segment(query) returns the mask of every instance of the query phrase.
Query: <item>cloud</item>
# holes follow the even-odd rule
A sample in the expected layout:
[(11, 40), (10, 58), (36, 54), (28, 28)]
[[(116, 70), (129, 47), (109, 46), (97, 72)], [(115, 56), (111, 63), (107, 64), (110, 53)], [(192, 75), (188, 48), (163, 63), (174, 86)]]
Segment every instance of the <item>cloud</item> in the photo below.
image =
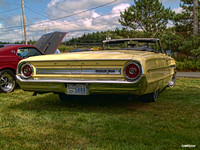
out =
[[(66, 18), (52, 21), (44, 20), (39, 21), (34, 23), (33, 25), (27, 26), (27, 30), (28, 40), (32, 39), (33, 40), (38, 40), (39, 37), (43, 34), (45, 34), (45, 29), (48, 29), (48, 32), (56, 31), (60, 31), (69, 32), (67, 36), (68, 38), (73, 37), (77, 37), (90, 32), (101, 31), (114, 30), (115, 28), (120, 26), (120, 24), (118, 20), (120, 16), (120, 12), (122, 12), (131, 5), (127, 3), (115, 3), (117, 4), (113, 5), (111, 11), (109, 6), (108, 12), (104, 12), (104, 9), (98, 10), (99, 11), (94, 10), (90, 10), (82, 14), (79, 14), (74, 16), (70, 18)], [(51, 1), (48, 5), (47, 12), (48, 10), (51, 18), (57, 17), (55, 18), (57, 18), (67, 14), (71, 14), (79, 12), (88, 8), (92, 6), (92, 4), (95, 4), (95, 6), (107, 3), (112, 1), (102, 0), (103, 1), (91, 0), (93, 1), (85, 0), (70, 1), (68, 0), (51, 0)], [(2, 33), (0, 29), (1, 34), (0, 41), (2, 40), (2, 36), (5, 41), (10, 41), (12, 42), (17, 41), (21, 41), (23, 33), (21, 28), (20, 30), (18, 30), (7, 32), (6, 31)], [(21, 25), (21, 23), (20, 16), (12, 16), (8, 21), (8, 18), (5, 24), (8, 26), (13, 26), (13, 24), (17, 25)], [(70, 5), (76, 6), (76, 8), (80, 8), (82, 4), (82, 9), (77, 11), (77, 9), (75, 11), (75, 8), (71, 9)], [(61, 9), (55, 9), (59, 7), (66, 10), (67, 11), (61, 11)], [(81, 5), (77, 5), (79, 1), (80, 3), (81, 1)], [(68, 5), (64, 3), (69, 1)], [(68, 7), (63, 7), (66, 6)], [(27, 21), (28, 23), (28, 18)], [(15, 33), (14, 35), (12, 34)]]
[(179, 7), (180, 8), (175, 8), (171, 11), (174, 11), (176, 13), (181, 13), (183, 10), (183, 8)]
[(96, 18), (101, 16), (97, 13), (93, 11), (92, 12), (92, 18)]
[(51, 0), (49, 4), (47, 5), (49, 9), (50, 8), (56, 7), (59, 8), (65, 8), (69, 10), (86, 9), (97, 6), (102, 5), (113, 2), (113, 6), (119, 4), (123, 2), (131, 2), (131, 0), (74, 0), (76, 1), (68, 0)]
[(72, 31), (76, 29), (80, 29), (80, 25), (78, 24), (75, 23), (77, 22), (72, 22), (65, 20), (67, 21), (55, 21), (41, 23), (39, 22), (36, 23), (38, 24), (32, 25), (29, 27), (29, 31), (43, 31), (47, 28), (49, 30), (57, 30), (70, 31), (70, 30)]
[[(21, 30), (10, 28), (10, 30), (9, 27), (16, 26), (21, 26), (21, 15), (17, 15), (13, 16), (6, 15), (2, 17), (3, 19), (2, 18), (3, 23), (0, 23), (0, 41), (7, 41), (11, 42), (20, 41), (22, 40), (22, 30), (20, 29)], [(7, 30), (6, 28), (7, 28), (8, 28)]]
[[(114, 6), (126, 1), (132, 1), (130, 0), (78, 0), (74, 1), (70, 0), (51, 0), (49, 4), (47, 6), (47, 12), (50, 17), (53, 18), (64, 17), (62, 16), (70, 15), (74, 13), (76, 13), (91, 9), (96, 7), (110, 3), (113, 3), (108, 5), (109, 6)], [(88, 12), (84, 13), (79, 15), (82, 17), (83, 16), (87, 16), (88, 14)]]
[[(109, 2), (105, 0), (100, 1), (92, 0), (91, 1), (85, 0), (78, 0), (74, 1), (68, 0), (50, 0), (52, 1), (48, 4), (47, 11), (47, 12), (51, 18), (56, 18), (65, 16), (70, 15), (72, 14), (81, 12), (87, 10), (89, 8), (93, 8), (95, 6), (107, 3)], [(87, 17), (89, 13), (87, 12), (83, 14), (80, 15)]]
[(116, 6), (112, 9), (112, 13), (116, 15), (114, 16), (119, 16), (120, 14), (120, 12), (124, 12), (124, 10), (128, 8), (129, 6), (130, 8), (130, 4), (126, 3), (121, 3), (123, 4), (120, 4)]
[(131, 5), (127, 3), (123, 3), (113, 7), (113, 8), (110, 13), (109, 13), (106, 15), (102, 15), (92, 10), (93, 11), (88, 11), (88, 12), (84, 14), (84, 19), (83, 16), (78, 15), (71, 19), (59, 20), (48, 22), (46, 22), (42, 23), (38, 22), (34, 25), (30, 26), (29, 30), (32, 31), (45, 30), (45, 28), (48, 28), (50, 30), (56, 30), (69, 31), (86, 30), (93, 30), (98, 31), (115, 29), (119, 24), (118, 19), (120, 15), (120, 12), (122, 12)]
[[(24, 40), (23, 37), (24, 32), (23, 29), (22, 19), (21, 15), (17, 15), (11, 16), (6, 15), (3, 17), (8, 19), (4, 19), (4, 23), (0, 23), (0, 41), (4, 41), (11, 42), (21, 41)], [(32, 39), (32, 33), (30, 32), (28, 32), (27, 33), (28, 39)], [(17, 29), (11, 28), (8, 27), (12, 27), (15, 26), (20, 27), (20, 26), (22, 27)], [(28, 31), (29, 28), (27, 28), (27, 31)], [(28, 18), (27, 21), (28, 23)]]
[(1, 34), (0, 39), (0, 41), (9, 42), (13, 42), (20, 41), (24, 40), (22, 38), (23, 32), (22, 34), (22, 30), (12, 30), (14, 31), (9, 31), (1, 32), (0, 30), (0, 36)]
[(174, 25), (172, 21), (168, 21), (167, 27), (169, 28), (174, 27)]
[(181, 1), (179, 0), (161, 0), (159, 1), (166, 4), (175, 3), (179, 3)]
[(22, 19), (21, 15), (16, 15), (12, 16), (7, 16), (5, 17), (10, 19), (4, 19), (5, 27), (14, 26), (12, 25), (19, 26), (21, 25), (21, 21)]

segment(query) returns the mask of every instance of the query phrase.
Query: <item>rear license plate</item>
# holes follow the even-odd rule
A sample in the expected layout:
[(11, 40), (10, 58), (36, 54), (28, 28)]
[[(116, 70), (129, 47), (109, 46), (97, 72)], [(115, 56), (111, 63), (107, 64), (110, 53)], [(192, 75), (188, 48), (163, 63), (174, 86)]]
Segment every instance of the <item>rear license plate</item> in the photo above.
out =
[(67, 84), (67, 95), (87, 95), (87, 86), (84, 84)]

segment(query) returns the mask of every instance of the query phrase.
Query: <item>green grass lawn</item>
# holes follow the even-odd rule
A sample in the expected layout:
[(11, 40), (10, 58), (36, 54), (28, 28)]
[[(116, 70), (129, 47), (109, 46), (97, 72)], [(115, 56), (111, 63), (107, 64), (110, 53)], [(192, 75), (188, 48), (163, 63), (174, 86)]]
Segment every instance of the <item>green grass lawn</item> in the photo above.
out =
[(168, 88), (160, 94), (157, 102), (153, 103), (143, 103), (137, 100), (131, 100), (126, 96), (102, 96), (71, 100), (65, 103), (61, 102), (56, 94), (44, 94), (33, 97), (31, 92), (23, 92), (20, 88), (9, 94), (0, 93), (0, 149), (59, 149), (116, 149), (139, 150), (143, 149), (147, 150), (176, 149), (182, 149), (180, 145), (196, 145), (196, 149), (200, 148), (200, 79), (192, 79), (182, 78), (177, 80), (175, 88)]

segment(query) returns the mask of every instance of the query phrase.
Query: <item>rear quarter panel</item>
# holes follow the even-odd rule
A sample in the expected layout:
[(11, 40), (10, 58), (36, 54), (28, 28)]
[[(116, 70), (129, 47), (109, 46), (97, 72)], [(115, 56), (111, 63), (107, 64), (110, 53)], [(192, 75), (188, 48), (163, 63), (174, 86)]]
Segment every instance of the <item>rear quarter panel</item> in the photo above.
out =
[(1, 51), (0, 56), (0, 70), (4, 69), (8, 69), (11, 68), (15, 70), (17, 69), (18, 62), (22, 59), (23, 58), (21, 58), (16, 55), (17, 47), (12, 47), (10, 48), (5, 48), (5, 51)]
[[(145, 93), (151, 93), (164, 88), (167, 84), (173, 74), (174, 73), (175, 63), (174, 59), (164, 54), (160, 53), (152, 53), (143, 58), (143, 66), (144, 74), (146, 75), (147, 83), (147, 88)], [(170, 67), (173, 66), (174, 66), (174, 67)]]

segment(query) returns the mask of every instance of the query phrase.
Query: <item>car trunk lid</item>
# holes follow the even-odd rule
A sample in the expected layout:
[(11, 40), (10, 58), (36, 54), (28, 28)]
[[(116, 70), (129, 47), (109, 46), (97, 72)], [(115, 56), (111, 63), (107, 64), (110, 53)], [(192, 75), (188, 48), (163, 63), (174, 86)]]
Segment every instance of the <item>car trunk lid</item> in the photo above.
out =
[(67, 33), (65, 32), (54, 32), (52, 33), (46, 34), (41, 37), (35, 44), (36, 47), (45, 54), (54, 54), (56, 51), (58, 47)]
[(89, 51), (85, 52), (79, 52), (67, 53), (56, 55), (37, 56), (32, 58), (28, 58), (27, 61), (68, 61), (70, 60), (75, 61), (79, 60), (83, 61), (88, 60), (131, 60), (133, 58), (134, 54), (130, 53), (128, 53), (120, 51)]

